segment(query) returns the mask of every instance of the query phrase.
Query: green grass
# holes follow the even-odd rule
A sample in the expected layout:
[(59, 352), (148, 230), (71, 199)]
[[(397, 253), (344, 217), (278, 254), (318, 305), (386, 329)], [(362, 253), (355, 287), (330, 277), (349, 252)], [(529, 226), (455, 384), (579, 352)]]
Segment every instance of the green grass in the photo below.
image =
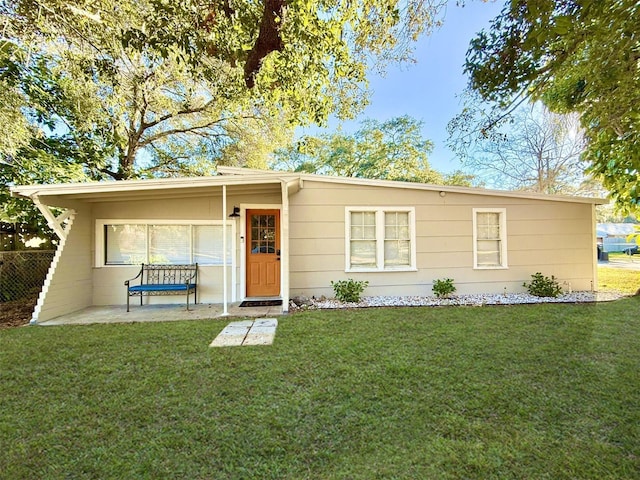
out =
[(208, 344), (227, 323), (220, 320), (161, 323), (59, 327), (29, 327), (0, 331), (0, 477), (11, 479), (56, 478), (315, 479), (638, 479), (640, 466), (640, 298), (634, 297), (607, 304), (383, 309), (308, 312), (280, 318), (274, 346), (209, 349)]
[(598, 268), (598, 290), (603, 291), (614, 291), (632, 295), (640, 289), (640, 270), (632, 270), (620, 268), (615, 268), (600, 266)]
[(640, 259), (638, 255), (628, 255), (622, 252), (608, 252), (608, 256), (609, 260), (615, 259), (616, 260), (620, 262), (630, 263), (635, 262), (640, 262)]

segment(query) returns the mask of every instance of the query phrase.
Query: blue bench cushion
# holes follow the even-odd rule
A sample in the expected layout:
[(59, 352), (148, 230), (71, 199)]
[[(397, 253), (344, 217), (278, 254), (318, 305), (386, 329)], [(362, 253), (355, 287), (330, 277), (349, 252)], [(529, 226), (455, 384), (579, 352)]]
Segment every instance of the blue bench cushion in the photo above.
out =
[(141, 285), (135, 285), (128, 288), (129, 292), (138, 292), (161, 291), (185, 291), (188, 289), (195, 289), (196, 285), (194, 284), (188, 284), (188, 288), (186, 284), (145, 284)]

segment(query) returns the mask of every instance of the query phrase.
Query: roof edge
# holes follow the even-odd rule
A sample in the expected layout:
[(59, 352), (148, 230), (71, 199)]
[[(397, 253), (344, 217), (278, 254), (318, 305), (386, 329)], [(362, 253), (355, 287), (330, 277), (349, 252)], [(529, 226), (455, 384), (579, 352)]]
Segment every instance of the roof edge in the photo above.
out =
[(362, 185), (455, 193), (503, 197), (591, 204), (599, 205), (610, 203), (607, 199), (589, 197), (554, 195), (530, 192), (500, 190), (471, 187), (429, 184), (398, 181), (334, 176), (282, 171), (252, 169), (237, 167), (219, 166), (218, 171), (221, 175), (214, 176), (112, 181), (37, 185), (22, 185), (10, 187), (11, 196), (30, 198), (33, 194), (48, 195), (66, 195), (99, 192), (113, 192), (138, 190), (152, 190), (166, 188), (182, 188), (246, 184), (289, 182), (293, 180), (312, 181), (328, 183)]
[(308, 174), (299, 174), (302, 180), (316, 181), (330, 183), (353, 184), (376, 186), (384, 186), (417, 190), (440, 191), (448, 193), (472, 194), (479, 195), (554, 201), (558, 201), (578, 203), (607, 204), (609, 200), (600, 198), (562, 195), (554, 195), (532, 192), (487, 189), (483, 188), (419, 183), (388, 180), (380, 180), (360, 178), (331, 176)]
[(199, 187), (246, 184), (261, 184), (287, 182), (300, 179), (300, 175), (289, 172), (276, 172), (276, 175), (261, 175), (223, 176), (188, 177), (155, 179), (108, 181), (96, 181), (76, 183), (20, 185), (10, 187), (10, 192), (13, 197), (31, 198), (33, 194), (46, 195), (68, 195), (77, 194), (117, 192), (152, 190), (167, 188), (180, 189), (195, 187)]

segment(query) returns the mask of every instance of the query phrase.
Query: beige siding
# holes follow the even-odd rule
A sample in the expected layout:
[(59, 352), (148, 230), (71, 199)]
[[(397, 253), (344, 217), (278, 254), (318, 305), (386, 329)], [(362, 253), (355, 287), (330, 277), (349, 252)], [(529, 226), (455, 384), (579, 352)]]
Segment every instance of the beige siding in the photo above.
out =
[(87, 207), (76, 208), (76, 213), (65, 241), (61, 241), (38, 301), (34, 314), (33, 319), (40, 322), (90, 306), (92, 298), (92, 276), (91, 272), (92, 260), (91, 254), (92, 226), (91, 210)]
[[(396, 188), (325, 183), (306, 180), (302, 190), (291, 197), (291, 294), (333, 296), (330, 281), (349, 278), (370, 281), (365, 295), (430, 295), (433, 281), (440, 278), (453, 278), (459, 293), (495, 293), (524, 291), (523, 282), (530, 280), (532, 274), (539, 271), (546, 275), (555, 275), (564, 286), (576, 290), (592, 290), (595, 259), (592, 242), (592, 204), (488, 196), (450, 192), (441, 197), (439, 192)], [(415, 207), (416, 229), (417, 271), (359, 273), (345, 272), (345, 206), (392, 206)], [(506, 208), (507, 224), (508, 269), (492, 270), (473, 269), (473, 235), (472, 228), (473, 208)]]
[[(186, 198), (162, 199), (127, 202), (108, 202), (94, 204), (94, 218), (153, 219), (210, 220), (220, 220), (222, 216), (222, 202), (220, 196)], [(280, 196), (279, 192), (271, 194), (262, 194), (258, 197), (248, 196), (241, 196), (229, 194), (227, 198), (228, 216), (233, 206), (247, 203), (280, 204)]]
[[(303, 187), (289, 198), (289, 228), (290, 295), (332, 295), (331, 281), (349, 278), (370, 281), (365, 295), (430, 295), (434, 279), (453, 278), (459, 293), (495, 293), (523, 291), (522, 283), (539, 271), (546, 275), (555, 275), (568, 289), (587, 290), (592, 289), (596, 269), (593, 224), (593, 208), (591, 204), (455, 193), (401, 188), (320, 182), (305, 179)], [(148, 200), (94, 202), (79, 209), (67, 240), (61, 246), (35, 314), (41, 321), (91, 305), (124, 305), (126, 301), (124, 281), (137, 275), (138, 267), (101, 266), (96, 251), (96, 219), (137, 220), (219, 221), (228, 216), (234, 206), (281, 205), (280, 188), (237, 194), (229, 186), (227, 200), (228, 212), (223, 213), (220, 192), (207, 196)], [(415, 208), (416, 245), (416, 271), (345, 273), (345, 206), (410, 207)], [(473, 269), (473, 208), (505, 208), (507, 221), (508, 268), (492, 270)], [(199, 301), (203, 303), (220, 303), (223, 299), (222, 266), (202, 266), (199, 270)], [(240, 221), (237, 221), (234, 254), (236, 271), (228, 270), (229, 291), (228, 300), (242, 298), (242, 250), (245, 246), (241, 237)], [(184, 303), (184, 295), (145, 298), (144, 303)]]
[[(123, 281), (136, 276), (141, 268), (136, 266), (95, 268), (93, 274), (94, 284), (93, 305), (126, 305), (126, 288)], [(198, 266), (198, 303), (221, 303), (223, 297), (222, 266)], [(143, 304), (184, 304), (186, 300), (185, 294), (180, 294), (174, 295), (143, 297)], [(140, 297), (131, 297), (131, 305), (139, 305)], [(228, 285), (231, 285), (231, 268), (228, 266)], [(193, 295), (189, 301), (193, 303)]]

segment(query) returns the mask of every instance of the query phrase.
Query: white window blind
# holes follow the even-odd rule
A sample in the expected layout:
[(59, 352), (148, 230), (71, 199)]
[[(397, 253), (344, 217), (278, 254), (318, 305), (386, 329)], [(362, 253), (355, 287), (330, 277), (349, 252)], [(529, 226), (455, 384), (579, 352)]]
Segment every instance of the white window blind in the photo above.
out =
[(365, 267), (376, 268), (376, 233), (375, 212), (351, 212), (350, 263), (351, 267)]
[(146, 225), (104, 225), (105, 247), (105, 263), (113, 265), (139, 264), (145, 262), (147, 257)]
[(408, 212), (385, 212), (384, 263), (385, 267), (390, 266), (409, 266), (411, 261), (410, 252), (410, 240), (409, 217)]
[[(204, 265), (223, 265), (223, 230), (222, 226), (204, 225), (198, 225), (193, 227), (193, 262)], [(227, 228), (227, 264), (231, 264), (232, 244), (232, 233), (231, 228)]]
[(408, 270), (415, 269), (415, 246), (414, 211), (412, 207), (399, 208), (395, 207), (346, 207), (346, 220), (347, 224), (346, 233), (346, 271), (367, 271)]
[(505, 220), (506, 212), (504, 209), (474, 209), (474, 259), (476, 268), (504, 268), (507, 266), (506, 261), (506, 224)]
[(166, 264), (186, 264), (191, 263), (191, 249), (189, 232), (191, 227), (187, 225), (149, 225), (149, 229), (148, 233), (149, 237), (149, 263)]
[[(171, 264), (180, 264), (197, 263), (201, 265), (223, 265), (223, 226), (219, 224), (214, 225), (208, 224), (181, 224), (177, 223), (168, 224), (142, 223), (128, 224), (124, 223), (104, 224), (101, 227), (104, 233), (104, 265), (138, 265), (142, 263)], [(234, 248), (233, 234), (234, 230), (232, 225), (227, 225), (227, 264), (231, 266), (234, 262), (232, 255)]]

